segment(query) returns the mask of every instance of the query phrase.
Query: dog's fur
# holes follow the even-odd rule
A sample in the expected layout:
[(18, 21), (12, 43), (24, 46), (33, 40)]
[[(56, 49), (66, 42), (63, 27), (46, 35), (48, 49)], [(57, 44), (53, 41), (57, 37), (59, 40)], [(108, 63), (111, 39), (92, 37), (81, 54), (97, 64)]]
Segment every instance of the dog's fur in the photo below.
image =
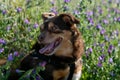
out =
[[(43, 22), (43, 24), (41, 24), (40, 29), (41, 34), (38, 36), (38, 40), (32, 48), (33, 52), (27, 55), (21, 62), (20, 67), (19, 69), (27, 71), (28, 70), (32, 68), (35, 68), (40, 62), (44, 61), (46, 62), (45, 69), (45, 70), (40, 72), (39, 74), (45, 79), (43, 80), (79, 80), (80, 78), (82, 67), (82, 61), (81, 63), (82, 54), (84, 51), (84, 49), (83, 40), (79, 31), (77, 28), (76, 24), (79, 24), (79, 20), (77, 19), (73, 16), (69, 14), (65, 13), (59, 15), (55, 15), (52, 13), (44, 13), (46, 14), (42, 14)], [(19, 76), (16, 75), (17, 73), (12, 73), (9, 78), (9, 80), (16, 80)], [(15, 74), (16, 76), (15, 78)]]

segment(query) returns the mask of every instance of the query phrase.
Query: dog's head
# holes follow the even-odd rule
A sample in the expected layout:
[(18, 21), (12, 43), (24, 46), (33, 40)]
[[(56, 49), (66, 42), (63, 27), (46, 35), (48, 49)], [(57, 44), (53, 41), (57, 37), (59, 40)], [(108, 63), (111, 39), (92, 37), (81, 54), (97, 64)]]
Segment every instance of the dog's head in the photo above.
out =
[(76, 24), (79, 24), (79, 20), (77, 19), (73, 16), (69, 14), (68, 14), (64, 13), (66, 14), (61, 14), (57, 16), (58, 15), (48, 14), (42, 14), (43, 22), (43, 23), (40, 27), (40, 31), (41, 33), (38, 38), (39, 42), (45, 46), (39, 50), (40, 53), (46, 55), (53, 55), (53, 54), (57, 56), (67, 56), (72, 57), (73, 55), (72, 56), (74, 49), (75, 45), (74, 44), (76, 43), (74, 43), (78, 38), (80, 35), (79, 31), (76, 26)]

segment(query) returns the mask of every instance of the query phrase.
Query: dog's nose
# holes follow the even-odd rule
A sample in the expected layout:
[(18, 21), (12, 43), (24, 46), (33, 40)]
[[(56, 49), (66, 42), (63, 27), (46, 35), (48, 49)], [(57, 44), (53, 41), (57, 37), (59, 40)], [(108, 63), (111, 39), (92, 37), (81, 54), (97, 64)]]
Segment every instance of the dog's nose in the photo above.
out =
[(43, 41), (44, 37), (45, 37), (44, 34), (40, 34), (42, 35), (38, 36), (38, 40), (41, 41)]

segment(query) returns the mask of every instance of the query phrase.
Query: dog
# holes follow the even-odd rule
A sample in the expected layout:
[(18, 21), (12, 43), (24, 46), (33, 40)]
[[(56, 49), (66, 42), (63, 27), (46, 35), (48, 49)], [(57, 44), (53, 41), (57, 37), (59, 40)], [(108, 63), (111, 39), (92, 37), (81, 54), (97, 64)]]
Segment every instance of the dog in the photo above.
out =
[[(64, 13), (57, 15), (56, 15), (53, 13), (43, 13), (42, 16), (43, 22), (40, 27), (40, 34), (38, 37), (38, 41), (34, 44), (32, 48), (32, 52), (23, 58), (18, 69), (26, 71), (37, 67), (40, 62), (45, 62), (45, 69), (44, 71), (40, 71), (39, 74), (44, 80), (79, 80), (81, 76), (82, 66), (82, 55), (84, 51), (84, 43), (80, 32), (78, 28), (77, 29), (77, 24), (79, 24), (79, 20), (77, 19), (72, 15), (68, 13)], [(17, 80), (20, 76), (14, 71), (13, 70), (8, 79), (9, 80)]]

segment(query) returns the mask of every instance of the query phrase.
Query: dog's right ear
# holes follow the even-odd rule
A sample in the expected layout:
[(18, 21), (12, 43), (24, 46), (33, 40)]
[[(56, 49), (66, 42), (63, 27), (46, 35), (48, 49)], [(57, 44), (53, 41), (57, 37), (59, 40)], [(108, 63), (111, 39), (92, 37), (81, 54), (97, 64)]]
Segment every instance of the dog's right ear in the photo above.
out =
[(63, 20), (65, 23), (69, 25), (78, 24), (80, 23), (78, 19), (77, 19), (72, 15), (68, 13), (64, 13), (59, 15)]
[(56, 13), (43, 13), (42, 16), (43, 21), (44, 21), (57, 15), (54, 14)]

